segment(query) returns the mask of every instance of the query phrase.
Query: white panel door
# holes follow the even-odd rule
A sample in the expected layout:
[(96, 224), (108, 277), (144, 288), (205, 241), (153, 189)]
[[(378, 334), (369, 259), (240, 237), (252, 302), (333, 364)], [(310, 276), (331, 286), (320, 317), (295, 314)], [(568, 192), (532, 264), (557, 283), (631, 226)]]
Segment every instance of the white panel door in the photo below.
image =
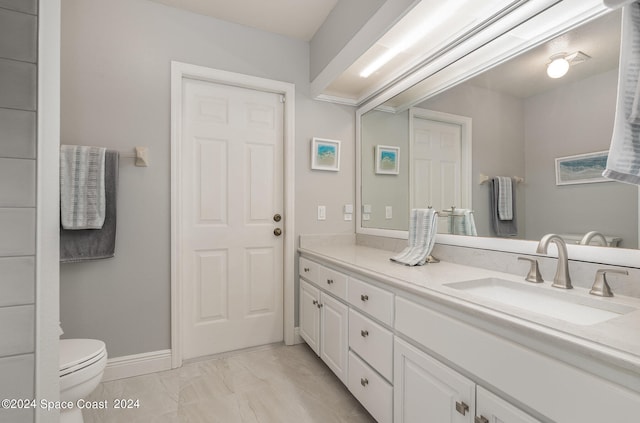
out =
[(186, 359), (269, 343), (283, 341), (283, 238), (273, 232), (283, 224), (274, 220), (274, 214), (283, 214), (283, 106), (280, 95), (185, 78), (183, 82), (183, 109), (181, 145), (180, 184), (182, 222), (180, 243), (183, 267), (179, 275), (183, 287), (182, 310), (183, 357)]
[(406, 343), (396, 338), (394, 356), (394, 423), (472, 423), (475, 415), (475, 384), (454, 371)]
[[(413, 121), (412, 159), (411, 166), (413, 193), (413, 208), (424, 208), (431, 206), (438, 210), (448, 209), (452, 206), (463, 207), (461, 191), (461, 150), (462, 142), (460, 125), (415, 117)], [(440, 219), (439, 225), (447, 225), (446, 219)], [(441, 227), (438, 232), (447, 232), (448, 227)]]

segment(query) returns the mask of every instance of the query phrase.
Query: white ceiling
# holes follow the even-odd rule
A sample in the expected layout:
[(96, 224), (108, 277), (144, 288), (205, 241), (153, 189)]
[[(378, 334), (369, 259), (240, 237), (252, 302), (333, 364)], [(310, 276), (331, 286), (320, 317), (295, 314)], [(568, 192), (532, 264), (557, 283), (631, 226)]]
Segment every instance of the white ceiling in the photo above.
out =
[(159, 3), (224, 20), (306, 41), (310, 40), (339, 0), (151, 0)]

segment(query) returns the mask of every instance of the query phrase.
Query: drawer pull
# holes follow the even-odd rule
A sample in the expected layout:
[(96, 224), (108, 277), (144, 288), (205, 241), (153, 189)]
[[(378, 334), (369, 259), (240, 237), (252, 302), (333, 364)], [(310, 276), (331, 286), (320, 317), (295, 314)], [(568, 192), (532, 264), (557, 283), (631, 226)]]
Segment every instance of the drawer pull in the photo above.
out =
[(369, 295), (363, 294), (361, 296), (361, 301), (365, 302), (368, 301), (369, 297), (367, 296)]
[(331, 285), (332, 284), (334, 283), (333, 279), (327, 279), (327, 284)]
[(483, 416), (478, 416), (480, 417), (475, 417), (474, 422), (477, 423), (490, 423), (488, 419)]
[(464, 416), (469, 409), (469, 407), (466, 403), (462, 402), (456, 402), (455, 407), (457, 412)]
[(319, 309), (323, 307), (323, 304), (321, 303), (317, 303), (317, 306)]
[(310, 268), (306, 267), (305, 266), (304, 271), (306, 273), (310, 271)]
[(318, 303), (318, 301), (317, 300), (313, 300), (312, 304), (313, 302), (313, 305), (317, 305)]
[(361, 330), (361, 336), (363, 337), (367, 337), (369, 334), (370, 333), (366, 330)]
[(367, 378), (361, 378), (361, 382), (360, 380), (362, 386), (365, 387), (369, 382)]

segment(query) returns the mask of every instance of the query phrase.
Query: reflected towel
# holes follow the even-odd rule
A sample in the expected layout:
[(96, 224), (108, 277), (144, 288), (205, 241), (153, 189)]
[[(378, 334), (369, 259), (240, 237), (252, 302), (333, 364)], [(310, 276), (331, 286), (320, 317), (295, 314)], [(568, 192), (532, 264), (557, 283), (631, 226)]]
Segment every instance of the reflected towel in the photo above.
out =
[(60, 150), (60, 194), (61, 222), (64, 229), (74, 230), (89, 229), (101, 229), (105, 219), (105, 188), (104, 183), (105, 161), (106, 148), (68, 145), (61, 145)]
[(640, 98), (639, 76), (640, 70), (640, 3), (635, 2), (624, 7), (622, 15), (622, 28), (617, 101), (613, 134), (606, 167), (603, 173), (603, 177), (633, 184), (640, 185)]
[(119, 153), (115, 151), (107, 151), (105, 157), (105, 199), (106, 203), (104, 224), (101, 229), (73, 230), (66, 230), (61, 227), (60, 234), (60, 262), (66, 263), (109, 258), (114, 256), (115, 252), (116, 232), (117, 190)]
[(518, 235), (517, 224), (516, 197), (513, 189), (515, 184), (511, 184), (512, 190), (511, 194), (512, 202), (511, 200), (512, 208), (512, 220), (500, 220), (498, 209), (500, 200), (499, 185), (498, 178), (493, 177), (490, 182), (490, 217), (493, 229), (497, 237), (508, 237)]
[(400, 253), (389, 260), (411, 266), (426, 264), (427, 259), (433, 248), (435, 241), (435, 237), (437, 230), (437, 215), (434, 209), (412, 209), (410, 216), (408, 246)]
[(453, 213), (450, 217), (451, 221), (451, 233), (458, 235), (477, 236), (477, 232), (472, 210), (466, 209), (459, 209), (455, 208)]
[(499, 176), (497, 177), (499, 189), (498, 213), (500, 220), (513, 220), (513, 207), (512, 184), (512, 179), (509, 177)]

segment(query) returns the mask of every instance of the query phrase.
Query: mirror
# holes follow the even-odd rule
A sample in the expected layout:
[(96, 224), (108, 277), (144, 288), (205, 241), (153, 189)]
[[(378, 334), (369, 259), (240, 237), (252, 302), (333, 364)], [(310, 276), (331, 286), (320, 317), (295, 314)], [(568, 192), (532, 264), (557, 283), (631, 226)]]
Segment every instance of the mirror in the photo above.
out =
[[(398, 94), (363, 112), (360, 121), (360, 185), (361, 205), (360, 232), (396, 236), (407, 233), (409, 209), (432, 206), (442, 211), (438, 233), (495, 237), (496, 233), (491, 224), (490, 198), (491, 188), (487, 177), (506, 176), (522, 178), (522, 182), (516, 183), (514, 208), (517, 219), (514, 239), (539, 240), (545, 233), (559, 233), (567, 238), (567, 243), (577, 243), (591, 230), (605, 235), (608, 246), (638, 249), (638, 189), (634, 186), (611, 181), (597, 182), (591, 177), (578, 183), (569, 179), (556, 180), (556, 166), (591, 166), (593, 161), (581, 155), (609, 150), (616, 102), (621, 19), (619, 9), (600, 16), (518, 54), (499, 58), (500, 63), (482, 72), (466, 71), (472, 67), (462, 61), (452, 64)], [(551, 57), (560, 52), (569, 53), (583, 52), (574, 57), (568, 73), (562, 78), (550, 79), (545, 71)], [(457, 232), (459, 215), (450, 218), (450, 206), (471, 210), (477, 233)], [(381, 148), (395, 148), (398, 174), (380, 172)], [(536, 27), (535, 23), (529, 22), (528, 29), (517, 28), (505, 36), (514, 38)], [(427, 144), (441, 146), (434, 150), (424, 151), (421, 133), (431, 137)], [(604, 244), (597, 235), (590, 240), (591, 246)]]

